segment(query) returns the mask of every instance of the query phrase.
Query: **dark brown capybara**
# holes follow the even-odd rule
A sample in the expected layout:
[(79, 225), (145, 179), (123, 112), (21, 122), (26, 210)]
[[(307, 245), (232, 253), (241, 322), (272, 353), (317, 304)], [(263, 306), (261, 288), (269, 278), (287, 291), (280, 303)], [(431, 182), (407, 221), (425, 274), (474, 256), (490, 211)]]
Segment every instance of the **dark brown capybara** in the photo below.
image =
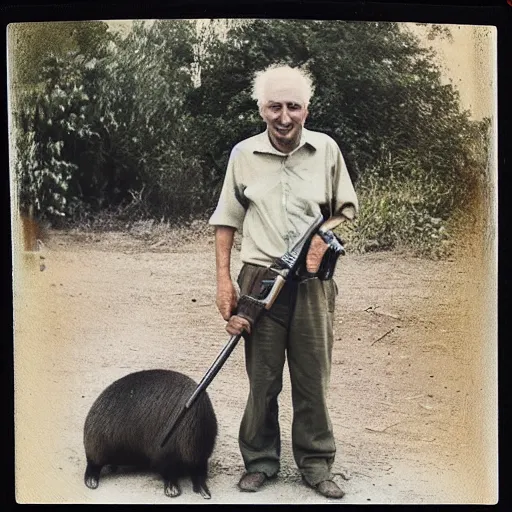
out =
[(206, 483), (209, 459), (213, 451), (217, 434), (217, 422), (213, 407), (207, 393), (203, 392), (181, 420), (176, 429), (165, 445), (160, 446), (170, 427), (197, 385), (192, 379), (178, 372), (167, 370), (145, 370), (129, 374), (114, 382), (103, 391), (93, 404), (85, 420), (84, 433), (84, 443), (87, 465), (84, 477), (85, 485), (92, 489), (97, 488), (102, 467), (106, 465), (117, 466), (123, 465), (149, 469), (161, 473), (165, 484), (164, 491), (167, 496), (174, 497), (181, 495), (178, 479), (188, 476), (192, 479), (193, 490), (209, 500), (211, 495)]

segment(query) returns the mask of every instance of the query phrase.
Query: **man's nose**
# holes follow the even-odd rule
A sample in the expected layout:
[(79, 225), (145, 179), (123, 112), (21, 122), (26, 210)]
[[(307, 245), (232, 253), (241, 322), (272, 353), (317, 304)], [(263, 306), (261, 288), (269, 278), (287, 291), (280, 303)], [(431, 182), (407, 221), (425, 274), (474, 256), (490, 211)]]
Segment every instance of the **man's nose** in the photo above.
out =
[(291, 118), (286, 108), (285, 108), (281, 111), (280, 120), (281, 124), (285, 125), (290, 123), (291, 122)]

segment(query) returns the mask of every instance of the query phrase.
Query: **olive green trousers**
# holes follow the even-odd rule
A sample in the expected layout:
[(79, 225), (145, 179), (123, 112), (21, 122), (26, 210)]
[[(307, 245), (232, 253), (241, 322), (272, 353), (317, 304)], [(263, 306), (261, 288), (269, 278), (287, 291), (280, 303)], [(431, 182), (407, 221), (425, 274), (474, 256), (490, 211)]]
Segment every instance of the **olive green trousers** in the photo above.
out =
[[(333, 340), (333, 320), (337, 287), (333, 280), (322, 281), (315, 278), (304, 281), (286, 284), (270, 312), (264, 312), (250, 335), (245, 335), (245, 358), (250, 387), (248, 399), (239, 430), (239, 445), (247, 472), (263, 472), (270, 477), (276, 475), (280, 467), (281, 438), (278, 417), (278, 396), (281, 390), (284, 364), (287, 358), (290, 375), (293, 408), (292, 445), (295, 461), (303, 476), (311, 486), (331, 477), (331, 469), (336, 450), (332, 427), (327, 408), (326, 399), (330, 375)], [(261, 275), (261, 267), (245, 264), (242, 268), (238, 278), (241, 294), (249, 294), (257, 274)]]

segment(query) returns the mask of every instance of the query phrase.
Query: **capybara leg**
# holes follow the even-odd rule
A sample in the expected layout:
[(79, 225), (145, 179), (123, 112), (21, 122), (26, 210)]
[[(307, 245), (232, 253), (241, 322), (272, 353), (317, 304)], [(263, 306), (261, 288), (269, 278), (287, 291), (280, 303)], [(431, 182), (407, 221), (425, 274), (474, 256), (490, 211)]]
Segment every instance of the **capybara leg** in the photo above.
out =
[(87, 487), (91, 489), (95, 489), (98, 487), (100, 474), (102, 467), (101, 465), (93, 464), (92, 462), (88, 461), (84, 477), (84, 482)]
[(164, 490), (165, 494), (169, 497), (176, 497), (180, 495), (181, 495), (181, 489), (176, 479), (168, 479), (167, 481), (166, 479)]
[(194, 492), (201, 494), (201, 496), (205, 499), (209, 499), (211, 498), (211, 494), (207, 486), (205, 478), (201, 477), (193, 476), (195, 477), (192, 477), (193, 488)]
[(165, 484), (164, 491), (166, 496), (171, 497), (178, 497), (181, 493), (181, 489), (178, 482), (178, 478), (175, 471), (171, 468), (166, 468), (162, 473), (164, 480)]
[(208, 488), (206, 483), (207, 475), (207, 466), (202, 466), (191, 473), (191, 478), (193, 486), (193, 491), (200, 494), (205, 499), (211, 499), (211, 494)]

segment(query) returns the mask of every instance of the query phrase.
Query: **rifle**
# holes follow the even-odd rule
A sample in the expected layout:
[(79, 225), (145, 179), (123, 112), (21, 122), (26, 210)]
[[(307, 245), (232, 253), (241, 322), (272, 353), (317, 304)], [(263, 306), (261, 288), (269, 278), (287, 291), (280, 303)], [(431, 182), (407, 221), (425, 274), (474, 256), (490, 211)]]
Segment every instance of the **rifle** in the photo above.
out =
[[(276, 274), (275, 279), (262, 281), (260, 292), (256, 298), (248, 295), (241, 296), (238, 302), (238, 310), (242, 306), (252, 312), (251, 319), (254, 325), (264, 310), (270, 310), (287, 280), (315, 277), (324, 280), (332, 277), (338, 257), (345, 252), (340, 240), (329, 229), (328, 221), (323, 224), (323, 216), (320, 214), (297, 240), (292, 248), (274, 262), (268, 269)], [(161, 447), (165, 445), (183, 417), (216, 376), (236, 346), (243, 334), (232, 335), (179, 413), (162, 442)], [(328, 246), (317, 273), (311, 274), (305, 270), (305, 258), (312, 238), (315, 233), (319, 235)]]

